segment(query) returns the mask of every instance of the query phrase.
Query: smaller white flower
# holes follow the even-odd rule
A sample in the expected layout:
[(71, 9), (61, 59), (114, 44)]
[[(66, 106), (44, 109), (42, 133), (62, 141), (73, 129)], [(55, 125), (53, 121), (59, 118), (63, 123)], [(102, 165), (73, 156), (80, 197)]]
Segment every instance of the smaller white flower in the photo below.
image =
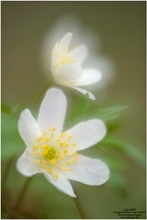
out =
[(73, 88), (84, 94), (89, 93), (89, 98), (93, 100), (95, 100), (95, 96), (90, 92), (82, 88), (79, 88), (79, 86), (85, 86), (90, 85), (96, 83), (101, 80), (102, 76), (101, 72), (99, 70), (95, 69), (84, 69), (82, 66), (83, 63), (88, 54), (88, 51), (86, 45), (80, 45), (74, 49), (70, 51), (68, 51), (69, 47), (72, 37), (72, 33), (69, 32), (63, 37), (59, 43), (57, 42), (53, 49), (51, 59), (51, 69), (53, 77), (56, 82), (56, 83), (60, 84), (64, 86)]
[(18, 129), (21, 136), (26, 145), (26, 149), (22, 155), (18, 158), (16, 166), (19, 172), (25, 176), (31, 176), (37, 173), (42, 173), (48, 181), (61, 191), (75, 198), (75, 195), (71, 185), (68, 179), (78, 181), (90, 185), (100, 185), (106, 182), (109, 177), (109, 170), (106, 164), (97, 159), (93, 159), (77, 154), (77, 151), (85, 149), (99, 142), (105, 135), (106, 129), (102, 121), (95, 119), (90, 120), (78, 124), (69, 130), (63, 133), (63, 126), (66, 110), (66, 99), (61, 90), (53, 88), (47, 92), (39, 110), (38, 120), (36, 121), (28, 109), (26, 109), (21, 113), (18, 124)]

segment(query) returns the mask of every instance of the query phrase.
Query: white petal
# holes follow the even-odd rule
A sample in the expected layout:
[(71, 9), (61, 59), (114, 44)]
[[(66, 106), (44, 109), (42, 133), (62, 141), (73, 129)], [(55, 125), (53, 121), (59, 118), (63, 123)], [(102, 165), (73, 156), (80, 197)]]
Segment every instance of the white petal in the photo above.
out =
[(72, 86), (71, 87), (85, 95), (86, 94), (88, 93), (89, 97), (91, 100), (95, 100), (96, 99), (94, 95), (90, 92), (84, 89)]
[(66, 64), (61, 66), (56, 69), (56, 74), (54, 75), (55, 79), (55, 81), (59, 84), (68, 86), (72, 85), (75, 81), (76, 80), (77, 80), (81, 77), (84, 72), (80, 65), (74, 64)]
[(74, 58), (78, 64), (82, 64), (85, 59), (86, 58), (88, 53), (88, 49), (87, 49), (86, 45), (81, 45), (77, 47), (68, 53), (69, 58), (72, 58), (70, 59)]
[(68, 48), (72, 38), (72, 33), (68, 32), (61, 40), (59, 44), (60, 48), (60, 49), (62, 52), (63, 53), (67, 52)]
[(77, 86), (83, 86), (93, 84), (101, 80), (102, 76), (101, 72), (99, 70), (95, 69), (86, 69), (85, 71), (84, 69), (84, 74), (82, 76), (79, 80), (76, 81), (74, 85)]
[(60, 58), (60, 53), (59, 46), (58, 42), (57, 42), (52, 51), (51, 60), (52, 65), (56, 63), (58, 63), (58, 61)]
[(72, 146), (72, 143), (76, 143), (77, 145), (71, 149), (70, 150), (76, 151), (85, 149), (89, 147), (90, 147), (103, 139), (106, 133), (106, 129), (104, 123), (101, 121), (96, 119), (92, 119), (85, 122), (80, 123), (75, 126), (66, 132), (66, 136), (72, 136), (72, 137), (69, 141), (69, 146)]
[(41, 173), (40, 172), (38, 165), (34, 162), (34, 158), (29, 154), (27, 150), (25, 150), (23, 154), (18, 158), (16, 165), (17, 170), (23, 175), (26, 176), (31, 176), (37, 173)]
[(72, 187), (70, 183), (64, 176), (61, 175), (60, 174), (58, 179), (56, 179), (47, 173), (44, 173), (45, 176), (47, 180), (51, 183), (59, 190), (66, 194), (67, 194), (72, 197), (76, 197), (76, 195), (75, 195)]
[(56, 127), (58, 133), (60, 133), (62, 130), (63, 125), (66, 111), (67, 101), (66, 103), (66, 98), (62, 91), (59, 89), (53, 88), (49, 90), (48, 91), (45, 96), (40, 107), (38, 119), (38, 123), (41, 130), (42, 131), (47, 131), (52, 127)]
[(21, 136), (23, 140), (28, 147), (31, 147), (33, 145), (35, 141), (41, 134), (40, 130), (36, 121), (33, 117), (31, 113), (28, 109), (26, 109), (21, 113), (18, 123), (18, 129)]
[(106, 164), (100, 160), (96, 159), (91, 159), (87, 157), (80, 155), (78, 155), (78, 161), (71, 166), (72, 171), (70, 172), (66, 172), (65, 174), (67, 178), (73, 180), (84, 183), (90, 185), (100, 185), (106, 182), (109, 178), (110, 173), (108, 168)]

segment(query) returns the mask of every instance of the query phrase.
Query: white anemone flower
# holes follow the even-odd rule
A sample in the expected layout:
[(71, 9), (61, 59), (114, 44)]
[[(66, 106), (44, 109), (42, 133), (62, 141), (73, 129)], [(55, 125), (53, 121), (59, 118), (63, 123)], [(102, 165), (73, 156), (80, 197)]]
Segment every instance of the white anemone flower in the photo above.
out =
[(76, 197), (69, 180), (74, 180), (90, 185), (100, 185), (106, 182), (109, 177), (109, 170), (106, 164), (97, 159), (92, 159), (77, 153), (77, 151), (88, 148), (100, 141), (106, 135), (106, 129), (102, 121), (95, 119), (89, 120), (78, 124), (72, 128), (64, 132), (63, 131), (63, 126), (66, 110), (66, 106), (67, 104), (65, 96), (60, 89), (52, 88), (46, 94), (41, 105), (37, 121), (35, 120), (30, 111), (26, 109), (21, 113), (18, 124), (18, 130), (26, 146), (24, 153), (18, 158), (16, 165), (17, 169), (22, 175), (30, 177), (35, 174), (40, 173), (44, 174), (45, 178), (58, 189), (72, 197)]
[(53, 49), (51, 57), (51, 69), (53, 77), (56, 82), (57, 83), (63, 86), (74, 88), (83, 94), (89, 93), (89, 98), (93, 100), (95, 100), (95, 96), (90, 92), (82, 88), (79, 88), (79, 86), (85, 86), (90, 85), (96, 83), (101, 80), (102, 76), (101, 72), (98, 69), (92, 68), (83, 69), (82, 65), (86, 58), (88, 54), (88, 51), (86, 45), (82, 44), (75, 48), (70, 51), (68, 51), (69, 47), (72, 37), (72, 33), (69, 32), (61, 39), (59, 43), (57, 42)]

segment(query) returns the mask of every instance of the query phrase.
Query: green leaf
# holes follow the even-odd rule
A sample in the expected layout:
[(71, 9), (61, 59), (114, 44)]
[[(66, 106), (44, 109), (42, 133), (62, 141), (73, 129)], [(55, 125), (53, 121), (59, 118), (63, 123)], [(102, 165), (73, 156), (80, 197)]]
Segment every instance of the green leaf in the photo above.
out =
[(104, 108), (99, 108), (95, 110), (94, 110), (91, 112), (93, 116), (93, 117), (97, 117), (105, 121), (108, 121), (113, 119), (118, 116), (120, 112), (128, 108), (128, 106), (113, 106)]
[(5, 113), (3, 113), (1, 114), (2, 130), (1, 128), (2, 145), (1, 149), (2, 155), (2, 159), (7, 159), (15, 155), (19, 155), (22, 151), (23, 147), (22, 148), (20, 147), (24, 145), (22, 140), (18, 132), (17, 125), (17, 119)]
[(128, 193), (127, 191), (127, 187), (124, 176), (123, 177), (122, 173), (118, 172), (111, 172), (110, 178), (108, 182), (107, 181), (107, 186), (108, 186), (117, 193), (125, 197), (126, 197)]
[(1, 104), (1, 112), (8, 113), (6, 114), (11, 114), (12, 113), (11, 108), (9, 105), (5, 104)]
[(71, 120), (72, 124), (74, 124), (78, 122), (84, 120), (82, 119), (86, 118), (89, 113), (90, 109), (91, 101), (89, 98), (88, 94), (84, 95), (78, 102), (78, 103), (75, 104), (71, 113), (70, 122)]
[(6, 113), (2, 113), (1, 115), (2, 123), (2, 128), (5, 127), (16, 129), (17, 124), (17, 120), (12, 116)]
[(16, 105), (12, 104), (14, 105), (10, 105), (3, 103), (1, 105), (1, 112), (4, 113), (5, 113), (14, 117), (19, 117), (20, 113), (22, 112), (25, 107), (22, 105), (18, 105), (14, 104)]
[(2, 217), (5, 219), (9, 218), (10, 219), (39, 219), (31, 213), (22, 211), (16, 211), (14, 212), (10, 210), (2, 210)]
[(110, 170), (113, 170), (115, 172), (126, 170), (127, 167), (128, 169), (128, 164), (123, 160), (119, 158), (116, 158), (116, 157), (112, 155), (112, 156), (105, 155), (104, 160), (108, 166), (109, 168), (110, 166)]
[(139, 163), (144, 166), (145, 164), (145, 157), (142, 152), (138, 149), (137, 148), (137, 147), (130, 143), (126, 141), (116, 137), (112, 136), (107, 136), (107, 137), (103, 139), (100, 143), (101, 146), (112, 147), (116, 149), (122, 150), (122, 151), (134, 160), (138, 162)]
[[(76, 123), (85, 119), (93, 117), (101, 119), (105, 121), (106, 122), (111, 120), (117, 117), (121, 111), (122, 111), (128, 108), (128, 106), (114, 106), (102, 108), (99, 108), (93, 109), (92, 104), (91, 106), (92, 102), (89, 98), (88, 94), (86, 94), (76, 103), (75, 104), (71, 113), (70, 121), (73, 123)], [(95, 108), (95, 106), (93, 107)], [(113, 128), (114, 130), (114, 127)]]

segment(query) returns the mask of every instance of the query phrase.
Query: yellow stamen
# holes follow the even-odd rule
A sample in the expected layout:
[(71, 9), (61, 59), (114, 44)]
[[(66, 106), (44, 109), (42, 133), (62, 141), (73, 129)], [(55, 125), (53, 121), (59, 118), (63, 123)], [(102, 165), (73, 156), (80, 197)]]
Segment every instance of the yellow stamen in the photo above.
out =
[(68, 161), (66, 162), (66, 166), (68, 166), (72, 163), (69, 161)]
[(60, 146), (65, 146), (65, 147), (69, 145), (68, 142), (60, 142)]
[[(69, 139), (73, 138), (70, 134), (66, 136), (66, 133), (62, 133), (57, 139), (51, 138), (55, 136), (55, 132), (56, 128), (55, 127), (51, 127), (48, 131), (43, 131), (42, 135), (38, 138), (36, 139), (36, 143), (32, 146), (31, 150), (31, 154), (34, 158), (34, 162), (38, 164), (38, 165), (42, 170), (43, 171), (50, 173), (52, 173), (57, 180), (59, 177), (59, 173), (58, 175), (59, 170), (63, 170), (67, 172), (71, 171), (70, 166), (71, 164), (77, 162), (78, 158), (77, 154), (75, 153), (71, 155), (69, 152), (70, 147), (76, 146), (78, 144), (74, 143), (70, 143)], [(68, 156), (68, 161), (67, 159)]]
[(70, 64), (76, 62), (76, 60), (75, 59), (71, 59), (66, 55), (61, 55), (60, 60), (56, 65), (55, 63), (55, 68), (59, 67), (61, 65), (66, 64)]
[(63, 132), (60, 136), (60, 138), (62, 138), (67, 134), (64, 133)]
[(49, 141), (50, 140), (48, 136), (46, 139), (45, 137), (45, 141)]
[(64, 150), (64, 154), (67, 154), (68, 152), (68, 150)]
[(58, 174), (55, 174), (55, 178), (58, 179), (59, 179), (59, 178)]
[(52, 172), (52, 168), (48, 168), (47, 172), (48, 171), (50, 174)]
[(52, 132), (51, 137), (54, 137), (54, 133), (53, 134)]
[(59, 138), (55, 140), (57, 141), (55, 142), (59, 142), (61, 139), (61, 138)]
[(43, 134), (46, 135), (46, 131), (44, 131)]
[(57, 128), (54, 127), (50, 128), (50, 131), (55, 131), (56, 129)]
[(40, 137), (35, 141), (39, 142), (44, 138), (42, 137)]

